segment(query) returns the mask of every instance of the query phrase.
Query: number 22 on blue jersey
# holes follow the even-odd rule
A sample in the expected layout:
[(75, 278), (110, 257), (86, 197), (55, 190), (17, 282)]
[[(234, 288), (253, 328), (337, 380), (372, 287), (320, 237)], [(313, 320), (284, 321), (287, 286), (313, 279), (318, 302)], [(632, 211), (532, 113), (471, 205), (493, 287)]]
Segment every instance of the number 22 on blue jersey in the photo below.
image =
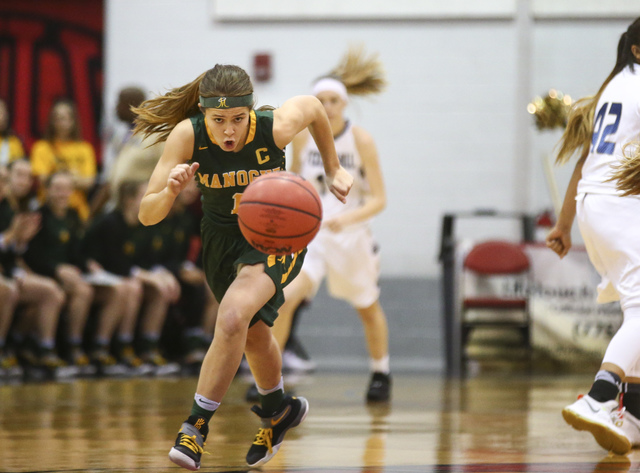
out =
[[(613, 154), (615, 147), (615, 142), (607, 141), (608, 136), (615, 134), (618, 129), (620, 123), (622, 108), (622, 104), (615, 102), (613, 103), (604, 103), (595, 116), (591, 150), (592, 153), (606, 154), (610, 155)], [(607, 115), (613, 115), (614, 121), (603, 127)]]

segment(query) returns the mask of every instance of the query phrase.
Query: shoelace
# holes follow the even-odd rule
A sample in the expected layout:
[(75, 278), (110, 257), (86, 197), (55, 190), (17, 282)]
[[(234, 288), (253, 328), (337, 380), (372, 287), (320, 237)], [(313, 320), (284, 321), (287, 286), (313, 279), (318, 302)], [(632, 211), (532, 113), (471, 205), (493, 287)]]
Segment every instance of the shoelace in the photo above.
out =
[(623, 406), (623, 399), (624, 393), (621, 393), (619, 397), (619, 403), (618, 408), (611, 412), (611, 418), (613, 422), (617, 427), (621, 427), (623, 424), (623, 418), (626, 407)]
[(255, 445), (263, 446), (261, 445), (267, 446), (269, 453), (273, 452), (272, 451), (272, 443), (273, 429), (269, 428), (260, 428), (253, 443)]
[(135, 355), (135, 352), (132, 347), (128, 346), (122, 349), (121, 356), (122, 360), (127, 364), (135, 368), (139, 367), (143, 364), (142, 360)]
[(182, 433), (179, 444), (188, 448), (195, 453), (200, 454), (204, 453), (203, 448), (197, 443), (196, 436), (189, 436)]

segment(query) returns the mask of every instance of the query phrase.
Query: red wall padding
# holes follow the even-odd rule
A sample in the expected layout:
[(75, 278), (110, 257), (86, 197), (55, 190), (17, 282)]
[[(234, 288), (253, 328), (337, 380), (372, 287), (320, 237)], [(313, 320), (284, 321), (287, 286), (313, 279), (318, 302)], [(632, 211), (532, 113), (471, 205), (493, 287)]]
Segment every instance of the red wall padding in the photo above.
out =
[(62, 96), (72, 98), (77, 104), (80, 116), (83, 137), (94, 145), (99, 161), (101, 149), (99, 128), (102, 109), (103, 67), (103, 23), (104, 17), (102, 0), (0, 0), (0, 96), (8, 102), (11, 118), (11, 127), (24, 141), (28, 150), (35, 140), (40, 138), (45, 126), (49, 109), (53, 100)]

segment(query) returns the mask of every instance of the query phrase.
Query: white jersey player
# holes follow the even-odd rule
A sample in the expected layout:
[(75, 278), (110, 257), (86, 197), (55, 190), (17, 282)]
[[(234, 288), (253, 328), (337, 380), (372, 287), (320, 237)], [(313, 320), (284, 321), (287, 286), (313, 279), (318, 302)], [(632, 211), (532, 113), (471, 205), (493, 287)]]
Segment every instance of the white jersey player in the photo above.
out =
[(343, 115), (350, 95), (379, 93), (386, 84), (377, 57), (363, 58), (361, 50), (351, 50), (332, 74), (315, 81), (313, 93), (325, 107), (333, 132), (336, 150), (342, 166), (354, 177), (354, 182), (345, 204), (330, 202), (323, 178), (324, 172), (317, 148), (312, 140), (310, 130), (305, 130), (292, 141), (292, 163), (288, 170), (300, 174), (314, 184), (322, 198), (323, 208), (323, 224), (318, 234), (310, 244), (300, 274), (285, 290), (285, 303), (274, 326), (274, 333), (282, 349), (288, 338), (294, 310), (303, 300), (312, 298), (325, 277), (330, 295), (349, 302), (359, 314), (363, 324), (370, 361), (371, 378), (366, 396), (367, 401), (386, 401), (390, 398), (391, 382), (389, 360), (387, 319), (379, 301), (380, 291), (378, 284), (379, 268), (377, 249), (369, 225), (372, 218), (384, 209), (386, 202), (385, 189), (374, 140), (367, 131), (349, 122)]
[[(640, 198), (636, 196), (625, 196), (618, 188), (621, 182), (617, 170), (624, 159), (625, 153), (635, 152), (640, 135), (640, 18), (631, 24), (619, 41), (616, 65), (595, 96), (578, 101), (562, 138), (557, 162), (566, 162), (576, 151), (581, 154), (571, 179), (557, 223), (547, 237), (547, 245), (562, 257), (568, 252), (571, 246), (570, 234), (573, 221), (576, 215), (589, 257), (602, 279), (598, 287), (598, 302), (620, 301), (624, 316), (623, 324), (609, 343), (600, 368), (588, 393), (563, 410), (564, 419), (576, 429), (591, 432), (601, 447), (619, 454), (625, 454), (633, 447), (640, 447), (640, 320), (640, 225), (636, 223), (640, 214)], [(622, 408), (618, 409), (618, 395), (622, 389)]]

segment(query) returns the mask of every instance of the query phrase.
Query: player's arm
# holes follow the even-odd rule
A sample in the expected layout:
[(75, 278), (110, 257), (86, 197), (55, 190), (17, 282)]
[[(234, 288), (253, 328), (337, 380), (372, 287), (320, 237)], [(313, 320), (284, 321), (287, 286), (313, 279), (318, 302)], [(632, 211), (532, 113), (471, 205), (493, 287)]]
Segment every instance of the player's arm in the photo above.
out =
[(351, 211), (341, 214), (336, 217), (335, 222), (327, 220), (327, 227), (334, 231), (339, 231), (345, 226), (365, 221), (380, 213), (386, 206), (386, 194), (385, 187), (377, 150), (373, 137), (366, 131), (360, 127), (354, 126), (353, 131), (356, 147), (361, 157), (365, 176), (369, 189), (369, 194), (363, 205)]
[(564, 201), (556, 223), (549, 233), (546, 238), (546, 245), (555, 252), (562, 258), (568, 253), (572, 245), (571, 238), (571, 230), (576, 213), (576, 199), (578, 183), (582, 174), (582, 169), (588, 155), (588, 149), (577, 162), (566, 191)]
[(301, 157), (302, 151), (308, 140), (310, 137), (310, 135), (307, 128), (295, 136), (291, 143), (291, 160), (287, 169), (291, 172), (298, 174), (302, 171), (302, 159)]
[(199, 163), (187, 164), (192, 155), (194, 142), (194, 135), (193, 128), (189, 120), (182, 120), (171, 132), (168, 137), (162, 154), (151, 176), (146, 193), (141, 202), (138, 216), (140, 221), (144, 225), (153, 225), (164, 219), (169, 212), (177, 196), (180, 192), (194, 176)]
[(286, 101), (281, 108), (274, 110), (274, 118), (273, 133), (275, 144), (282, 149), (292, 141), (299, 132), (307, 127), (317, 146), (322, 158), (329, 189), (338, 199), (344, 202), (353, 182), (352, 176), (340, 165), (335, 148), (331, 127), (324, 108), (319, 100), (313, 96), (296, 96)]

